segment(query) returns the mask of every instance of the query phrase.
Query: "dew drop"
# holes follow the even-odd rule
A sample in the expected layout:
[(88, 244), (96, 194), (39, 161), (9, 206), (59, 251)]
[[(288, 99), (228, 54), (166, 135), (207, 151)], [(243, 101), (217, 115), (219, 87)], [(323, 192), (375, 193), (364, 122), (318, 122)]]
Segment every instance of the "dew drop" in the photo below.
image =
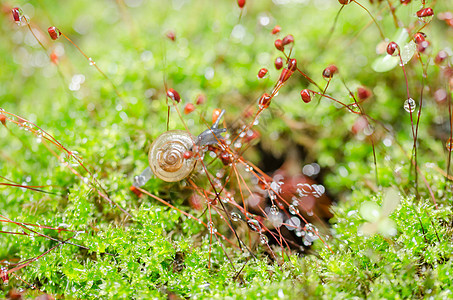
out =
[(404, 103), (404, 108), (406, 111), (411, 113), (415, 111), (416, 105), (415, 101), (411, 98), (407, 99)]
[(69, 155), (68, 154), (68, 159), (71, 166), (71, 167), (75, 167), (79, 166), (79, 161), (81, 160), (77, 151), (71, 151)]
[(289, 208), (289, 212), (294, 215), (298, 214), (299, 213), (299, 209), (293, 205), (290, 205)]
[(278, 215), (279, 211), (278, 207), (274, 204), (274, 206), (273, 204), (270, 208), (270, 214), (274, 215)]
[(237, 221), (241, 220), (241, 216), (237, 213), (236, 212), (232, 212), (231, 214), (231, 218), (233, 221)]
[(273, 190), (268, 190), (268, 194), (271, 201), (275, 201), (277, 198), (277, 197), (274, 192)]
[(268, 237), (263, 234), (260, 234), (260, 243), (263, 244), (268, 244)]
[(216, 233), (217, 231), (217, 230), (214, 226), (213, 222), (211, 221), (210, 220), (207, 224), (207, 227), (211, 235)]
[(452, 152), (453, 150), (453, 140), (450, 138), (449, 138), (446, 143), (446, 149), (450, 152)]
[(349, 106), (349, 111), (352, 113), (359, 113), (360, 111), (360, 110), (359, 106), (355, 103)]
[(252, 230), (257, 232), (261, 231), (261, 227), (258, 221), (254, 219), (249, 219), (247, 222), (250, 227)]

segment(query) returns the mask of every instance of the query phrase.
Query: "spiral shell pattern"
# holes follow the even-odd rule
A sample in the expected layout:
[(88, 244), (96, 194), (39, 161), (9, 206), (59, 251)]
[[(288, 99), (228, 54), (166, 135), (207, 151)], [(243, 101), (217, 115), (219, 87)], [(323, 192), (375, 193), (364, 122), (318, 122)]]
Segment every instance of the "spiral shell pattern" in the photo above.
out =
[(168, 131), (159, 136), (153, 143), (149, 152), (149, 162), (152, 172), (159, 178), (168, 182), (174, 182), (179, 181), (187, 177), (194, 169), (196, 162), (196, 158), (194, 157), (187, 159), (183, 157), (184, 152), (191, 150), (193, 145), (194, 137), (188, 132), (180, 130), (171, 130), (173, 131)]

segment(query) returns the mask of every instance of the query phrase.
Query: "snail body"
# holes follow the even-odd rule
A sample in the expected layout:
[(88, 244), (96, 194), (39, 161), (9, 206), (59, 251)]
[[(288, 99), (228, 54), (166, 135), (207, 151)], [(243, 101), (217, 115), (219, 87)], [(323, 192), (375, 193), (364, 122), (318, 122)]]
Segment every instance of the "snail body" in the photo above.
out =
[(226, 132), (226, 128), (218, 128), (219, 123), (221, 118), (225, 112), (223, 109), (219, 114), (213, 125), (195, 137), (187, 131), (179, 130), (173, 130), (165, 132), (155, 139), (150, 148), (148, 156), (149, 166), (141, 174), (134, 177), (133, 187), (141, 187), (154, 175), (163, 180), (169, 182), (177, 182), (189, 176), (195, 168), (197, 160), (199, 156), (193, 154), (192, 149), (202, 149), (209, 145), (216, 144), (223, 139), (221, 134)]
[(168, 182), (174, 182), (179, 181), (187, 177), (194, 170), (197, 160), (195, 157), (185, 158), (184, 153), (191, 150), (196, 139), (188, 132), (181, 130), (171, 130), (160, 135), (152, 144), (148, 156), (150, 168), (156, 177)]

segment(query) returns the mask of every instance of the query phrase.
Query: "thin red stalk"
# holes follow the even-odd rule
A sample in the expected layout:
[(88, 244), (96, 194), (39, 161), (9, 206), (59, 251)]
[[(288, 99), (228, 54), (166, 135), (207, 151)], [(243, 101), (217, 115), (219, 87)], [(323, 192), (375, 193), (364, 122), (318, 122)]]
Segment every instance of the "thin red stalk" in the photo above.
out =
[(22, 263), (15, 267), (7, 271), (6, 274), (10, 274), (19, 270), (27, 266), (31, 263), (38, 260), (61, 245), (66, 243), (77, 235), (77, 234), (73, 236), (63, 241), (62, 241), (53, 247), (46, 251), (40, 255), (34, 258), (26, 260), (26, 262), (24, 263)]
[(385, 40), (385, 36), (382, 31), (379, 25), (373, 16), (370, 11), (357, 1), (355, 0), (351, 0), (365, 10), (372, 19), (375, 24), (377, 27), (381, 36), (382, 40)]
[(122, 97), (118, 90), (116, 86), (110, 78), (99, 68), (94, 60), (86, 55), (73, 41), (62, 32), (60, 30), (61, 35), (69, 41), (72, 45), (76, 47), (81, 54), (89, 61), (90, 65), (93, 65), (102, 76), (110, 83), (118, 97), (121, 99), (122, 99)]

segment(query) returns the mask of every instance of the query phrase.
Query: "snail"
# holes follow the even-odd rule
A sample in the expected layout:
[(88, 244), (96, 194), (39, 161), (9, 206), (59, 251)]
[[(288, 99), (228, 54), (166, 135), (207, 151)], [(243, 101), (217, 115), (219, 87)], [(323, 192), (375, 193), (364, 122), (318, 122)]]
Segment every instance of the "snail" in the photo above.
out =
[(193, 148), (194, 138), (190, 133), (182, 130), (171, 130), (162, 134), (152, 143), (148, 157), (150, 167), (155, 176), (167, 182), (174, 182), (179, 181), (187, 177), (194, 169), (197, 161), (195, 157), (185, 158), (184, 153), (191, 150)]
[(196, 154), (189, 157), (184, 157), (184, 154), (189, 151), (193, 151), (201, 149), (205, 146), (218, 143), (223, 138), (220, 134), (225, 132), (226, 128), (219, 129), (218, 126), (221, 118), (225, 112), (223, 109), (212, 127), (204, 131), (196, 137), (186, 131), (180, 130), (171, 130), (163, 133), (153, 141), (148, 156), (149, 166), (141, 174), (134, 177), (134, 186), (139, 187), (144, 185), (153, 175), (167, 182), (176, 182), (188, 177), (192, 173), (195, 168), (197, 161)]

